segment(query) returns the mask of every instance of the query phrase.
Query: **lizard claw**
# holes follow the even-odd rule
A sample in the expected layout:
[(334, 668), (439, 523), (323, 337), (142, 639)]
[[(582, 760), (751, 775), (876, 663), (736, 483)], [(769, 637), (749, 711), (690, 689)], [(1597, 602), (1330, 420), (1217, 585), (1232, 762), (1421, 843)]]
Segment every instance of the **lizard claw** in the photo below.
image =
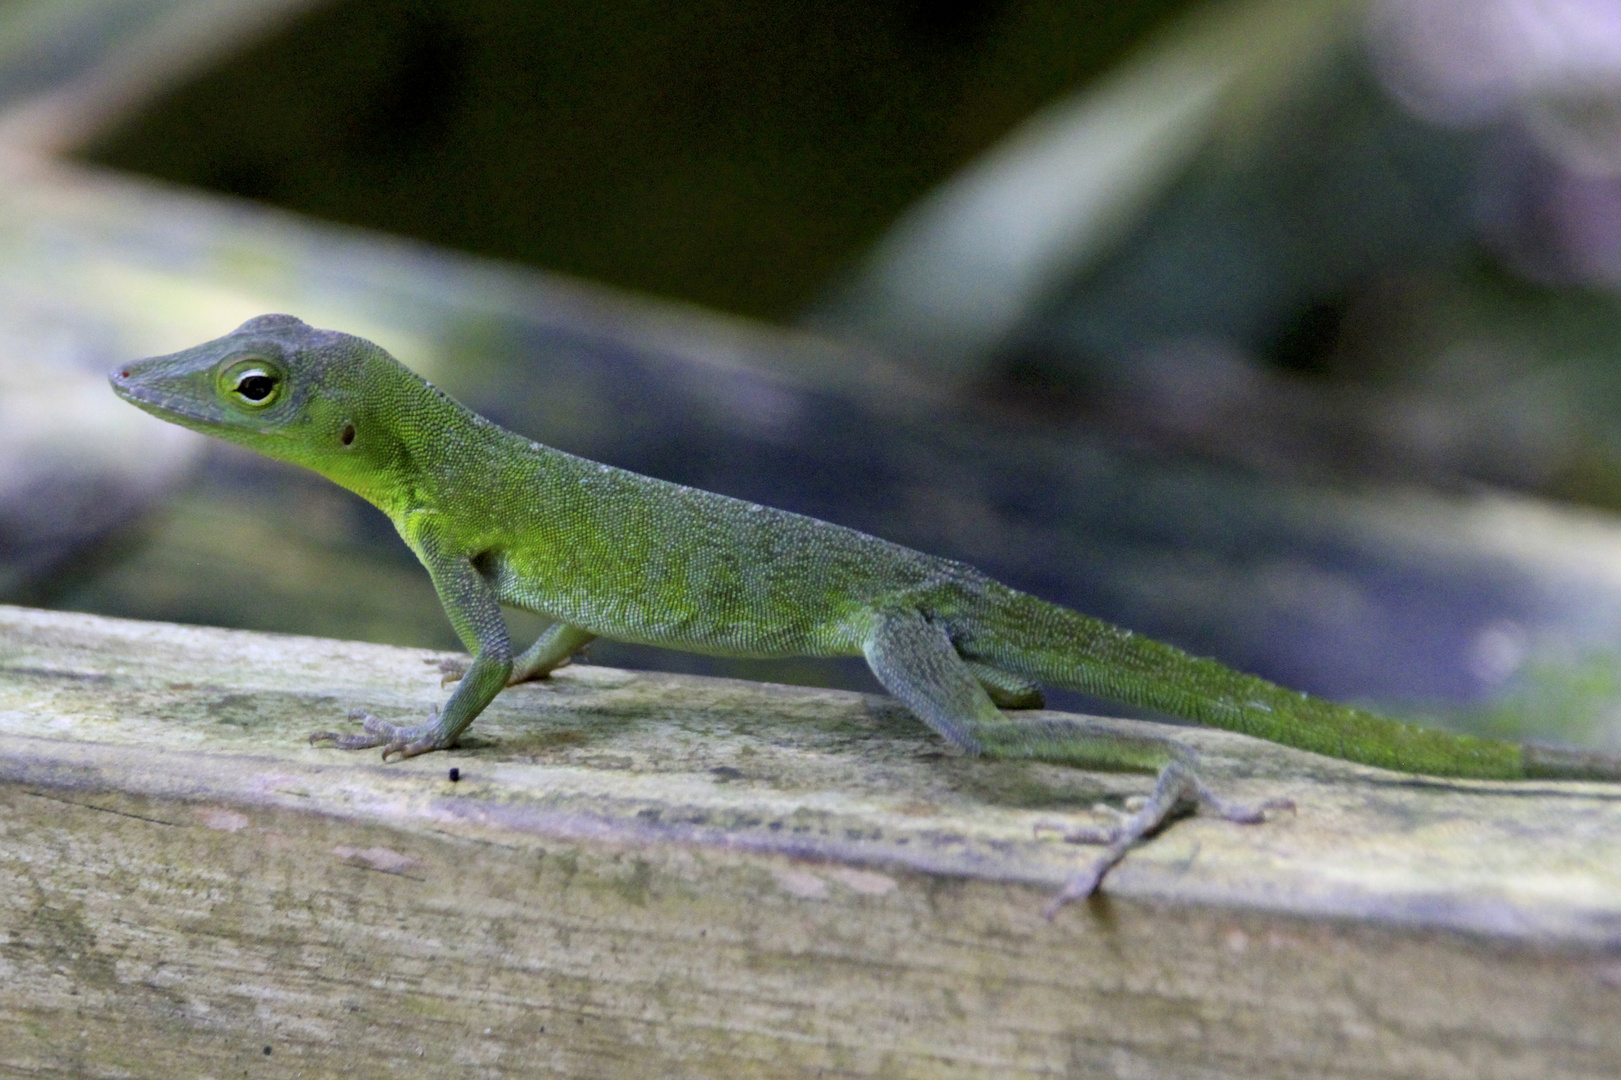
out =
[(401, 760), (448, 747), (437, 730), (438, 706), (432, 706), (425, 724), (409, 727), (389, 724), (362, 710), (351, 710), (348, 718), (361, 721), (366, 734), (350, 734), (322, 731), (312, 733), (308, 738), (312, 745), (321, 740), (328, 741), (340, 749), (349, 750), (367, 749), (381, 746), (383, 759), (387, 761), (396, 757)]
[(1112, 844), (1133, 827), (1133, 818), (1142, 812), (1148, 801), (1144, 796), (1132, 796), (1125, 801), (1125, 810), (1101, 802), (1093, 804), (1091, 812), (1098, 815), (1110, 817), (1113, 823), (1106, 825), (1087, 824), (1075, 825), (1049, 820), (1038, 821), (1034, 827), (1037, 834), (1045, 832), (1058, 832), (1063, 842), (1081, 844)]
[(1090, 897), (1098, 888), (1104, 875), (1119, 859), (1110, 861), (1105, 858), (1099, 860), (1082, 872), (1070, 878), (1063, 888), (1049, 903), (1043, 910), (1043, 917), (1049, 921), (1055, 918), (1061, 909), (1072, 901)]
[(1103, 844), (1108, 847), (1091, 865), (1071, 878), (1043, 912), (1050, 921), (1067, 903), (1090, 896), (1097, 890), (1108, 871), (1118, 864), (1138, 841), (1156, 832), (1177, 816), (1192, 810), (1211, 813), (1227, 821), (1243, 824), (1257, 824), (1266, 821), (1268, 811), (1297, 809), (1291, 799), (1276, 798), (1252, 805), (1229, 802), (1212, 793), (1191, 770), (1175, 763), (1162, 772), (1151, 795), (1140, 803), (1135, 799), (1127, 804), (1134, 812), (1122, 813), (1103, 806), (1118, 817), (1112, 826), (1083, 825), (1063, 832), (1065, 842)]
[(1201, 790), (1200, 812), (1208, 811), (1227, 821), (1242, 824), (1259, 824), (1266, 821), (1268, 812), (1285, 810), (1297, 814), (1297, 807), (1293, 800), (1286, 798), (1275, 798), (1266, 800), (1258, 804), (1241, 804), (1229, 802), (1218, 797), (1206, 790)]
[(388, 726), (362, 710), (356, 709), (348, 713), (348, 719), (364, 721), (363, 726), (368, 734), (350, 734), (328, 731), (319, 731), (309, 734), (308, 741), (312, 746), (319, 741), (328, 741), (338, 748), (347, 750), (364, 749), (380, 745), (386, 741), (386, 736), (374, 725)]
[[(441, 675), (441, 687), (457, 682), (463, 678), (469, 666), (467, 661), (459, 659), (446, 659), (437, 661), (437, 667)], [(435, 661), (426, 661), (431, 664)]]

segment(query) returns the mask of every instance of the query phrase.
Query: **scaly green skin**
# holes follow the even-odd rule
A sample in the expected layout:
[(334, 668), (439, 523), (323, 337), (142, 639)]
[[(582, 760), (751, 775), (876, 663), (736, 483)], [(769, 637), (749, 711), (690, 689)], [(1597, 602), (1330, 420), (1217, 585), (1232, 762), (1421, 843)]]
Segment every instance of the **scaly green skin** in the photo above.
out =
[[(1113, 842), (1110, 856), (1066, 890), (1066, 897), (1089, 891), (1129, 844), (1191, 799), (1235, 820), (1260, 820), (1260, 811), (1221, 805), (1193, 777), (1191, 750), (1167, 740), (1117, 738), (1065, 723), (1013, 721), (997, 708), (1040, 706), (1039, 683), (1077, 690), (1352, 761), (1439, 776), (1515, 779), (1529, 776), (1621, 779), (1621, 759), (1429, 731), (1295, 693), (1008, 588), (965, 566), (815, 519), (630, 473), (537, 444), (468, 411), (366, 340), (310, 327), (289, 315), (266, 315), (193, 350), (129, 364), (109, 376), (118, 395), (157, 416), (316, 470), (380, 507), (426, 566), (452, 623), (474, 658), (441, 714), (420, 727), (399, 728), (366, 718), (366, 735), (316, 734), (348, 749), (383, 745), (385, 758), (448, 748), (505, 684), (546, 675), (595, 636), (725, 656), (864, 656), (882, 684), (940, 734), (968, 752), (1107, 768), (1164, 769), (1149, 807), (1099, 839)], [(499, 603), (547, 614), (557, 622), (527, 653), (514, 657)]]

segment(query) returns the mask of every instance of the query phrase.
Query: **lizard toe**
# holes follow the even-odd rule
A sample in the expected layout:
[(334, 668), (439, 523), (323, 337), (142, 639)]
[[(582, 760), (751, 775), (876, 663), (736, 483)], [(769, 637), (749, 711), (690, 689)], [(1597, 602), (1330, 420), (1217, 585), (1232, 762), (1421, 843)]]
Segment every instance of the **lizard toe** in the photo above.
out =
[(1069, 879), (1060, 891), (1043, 910), (1044, 917), (1050, 922), (1065, 906), (1074, 901), (1088, 898), (1096, 892), (1104, 876), (1120, 859), (1105, 856)]
[(1272, 798), (1257, 804), (1248, 804), (1233, 802), (1216, 795), (1201, 782), (1195, 781), (1193, 794), (1197, 802), (1200, 813), (1207, 813), (1233, 823), (1254, 824), (1265, 823), (1269, 812), (1286, 810), (1292, 813), (1297, 812), (1296, 804), (1289, 798)]
[(1118, 824), (1109, 826), (1091, 825), (1082, 825), (1069, 828), (1062, 833), (1063, 842), (1075, 844), (1111, 844), (1118, 840), (1123, 834), (1125, 830), (1123, 825)]
[(469, 666), (468, 662), (458, 659), (446, 659), (438, 662), (437, 666), (441, 676), (441, 687), (460, 681), (465, 675)]
[(384, 749), (383, 754), (384, 760), (402, 760), (450, 747), (440, 739), (431, 735), (412, 739), (400, 739), (389, 743)]
[(319, 741), (329, 742), (338, 749), (355, 750), (383, 747), (383, 758), (388, 761), (394, 754), (404, 759), (439, 747), (435, 727), (438, 714), (437, 708), (432, 708), (426, 724), (408, 727), (388, 723), (362, 710), (352, 710), (349, 714), (350, 719), (361, 721), (365, 733), (344, 733), (328, 731), (313, 732), (308, 738), (312, 745)]
[(318, 731), (310, 734), (308, 738), (311, 745), (319, 741), (329, 742), (338, 749), (348, 750), (365, 749), (380, 745), (382, 740), (371, 734), (349, 734), (327, 731)]

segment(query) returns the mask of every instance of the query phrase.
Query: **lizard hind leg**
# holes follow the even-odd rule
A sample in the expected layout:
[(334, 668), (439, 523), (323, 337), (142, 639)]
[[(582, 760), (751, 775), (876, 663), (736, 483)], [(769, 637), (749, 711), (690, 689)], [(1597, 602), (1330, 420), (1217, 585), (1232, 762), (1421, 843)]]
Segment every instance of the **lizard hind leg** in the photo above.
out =
[(1027, 679), (981, 662), (968, 660), (965, 664), (998, 708), (1014, 710), (1041, 709), (1045, 707), (1045, 698), (1039, 685)]
[(1213, 795), (1197, 776), (1194, 748), (1175, 740), (1125, 731), (1108, 722), (1091, 718), (1047, 716), (1018, 719), (1004, 716), (997, 708), (982, 673), (993, 670), (998, 693), (1022, 684), (1013, 677), (960, 657), (946, 630), (914, 610), (881, 612), (863, 649), (870, 667), (886, 689), (942, 736), (968, 752), (998, 759), (1039, 761), (1083, 768), (1159, 772), (1154, 789), (1142, 805), (1108, 828), (1087, 827), (1066, 831), (1066, 841), (1108, 844), (1102, 855), (1069, 881), (1046, 911), (1050, 918), (1069, 901), (1089, 896), (1132, 847), (1181, 815), (1199, 808), (1236, 823), (1259, 823), (1270, 809), (1293, 808), (1287, 800), (1276, 800), (1254, 807), (1232, 804)]
[(945, 628), (927, 620), (919, 610), (914, 609), (879, 612), (864, 648), (865, 659), (881, 685), (939, 734), (969, 754), (978, 754), (984, 749), (973, 729), (1000, 721), (1001, 715), (985, 687), (958, 653)]
[(1063, 832), (1065, 841), (1075, 843), (1098, 843), (1107, 845), (1104, 852), (1083, 870), (1072, 877), (1044, 910), (1045, 918), (1052, 919), (1067, 903), (1088, 897), (1097, 890), (1104, 876), (1140, 841), (1156, 833), (1180, 815), (1203, 811), (1241, 825), (1264, 823), (1268, 811), (1296, 808), (1289, 799), (1271, 799), (1257, 805), (1238, 804), (1218, 797), (1200, 780), (1190, 759), (1172, 760), (1160, 771), (1152, 793), (1132, 812), (1120, 815), (1116, 824), (1107, 827), (1083, 826)]

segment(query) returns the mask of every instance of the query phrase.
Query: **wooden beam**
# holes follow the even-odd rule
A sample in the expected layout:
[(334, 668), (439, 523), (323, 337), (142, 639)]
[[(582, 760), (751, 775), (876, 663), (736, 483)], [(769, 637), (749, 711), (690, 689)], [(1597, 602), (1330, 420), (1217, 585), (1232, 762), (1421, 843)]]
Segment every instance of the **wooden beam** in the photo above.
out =
[(1148, 787), (1144, 777), (969, 760), (949, 750), (886, 698), (581, 666), (501, 695), (459, 750), (396, 763), (306, 745), (303, 736), (361, 706), (390, 719), (417, 716), (441, 698), (435, 652), (0, 607), (0, 1074), (23, 1076), (628, 1076), (1493, 1078), (1614, 1076), (1621, 1046), (1621, 790), (1598, 784), (1431, 782), (1336, 762), (1223, 733), (1189, 730), (1215, 787), (1236, 798), (1293, 797), (1300, 813), (1256, 828), (1190, 818), (1130, 855), (1098, 899), (1043, 920), (1044, 900), (1089, 854), (1035, 828)]

